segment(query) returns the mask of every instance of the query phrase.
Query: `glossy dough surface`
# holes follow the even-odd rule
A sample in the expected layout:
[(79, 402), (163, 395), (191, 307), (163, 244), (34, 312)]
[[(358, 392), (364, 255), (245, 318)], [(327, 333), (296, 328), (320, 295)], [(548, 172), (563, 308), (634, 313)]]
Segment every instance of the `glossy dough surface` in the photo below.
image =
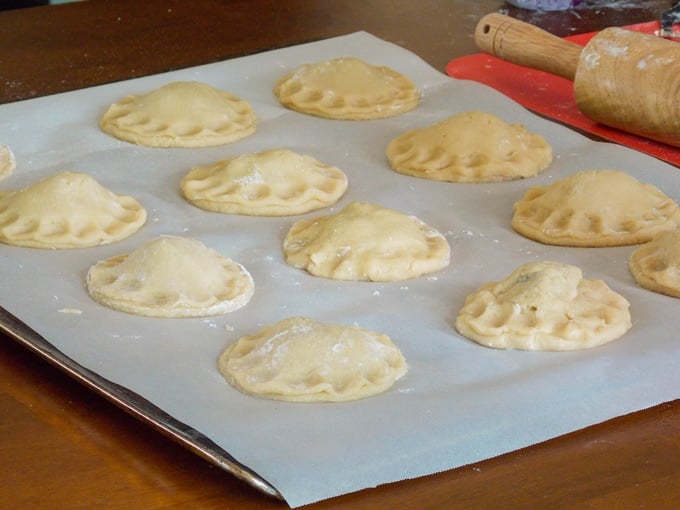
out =
[(353, 202), (337, 213), (330, 215), (300, 220), (291, 227), (284, 241), (284, 253), (288, 264), (305, 269), (313, 275), (338, 280), (367, 281), (400, 281), (435, 272), (449, 265), (450, 257), (450, 247), (443, 235), (414, 216), (408, 216), (398, 211), (367, 202)]
[(244, 267), (193, 239), (169, 236), (161, 236), (144, 244), (129, 254), (117, 256), (97, 263), (90, 268), (87, 277), (88, 292), (94, 300), (113, 309), (139, 315), (157, 317), (200, 317), (228, 313), (245, 305), (250, 299), (254, 290), (253, 278)]
[(387, 157), (392, 168), (399, 173), (439, 181), (462, 182), (493, 182), (534, 176), (552, 163), (552, 148), (541, 135), (528, 132), (523, 125), (510, 124), (491, 114), (479, 111), (472, 111), (458, 114), (428, 127), (407, 131), (390, 142), (386, 150)]
[(612, 290), (601, 280), (585, 279), (579, 267), (553, 262), (535, 262), (522, 265), (504, 280), (486, 284), (468, 297), (456, 320), (456, 329), (464, 336), (482, 345), (498, 349), (514, 349), (538, 351), (561, 351), (591, 348), (618, 339), (631, 327), (631, 319), (627, 300)]
[(414, 83), (406, 76), (386, 66), (376, 66), (359, 59), (350, 57), (302, 65), (293, 72), (282, 78), (275, 86), (274, 93), (282, 105), (290, 109), (303, 113), (331, 119), (362, 120), (385, 118), (395, 116), (413, 109), (420, 103), (420, 93)]
[(649, 241), (659, 232), (676, 228), (680, 220), (680, 211), (677, 204), (654, 186), (642, 183), (630, 175), (617, 170), (586, 170), (575, 174), (546, 186), (536, 186), (529, 189), (521, 200), (515, 203), (512, 227), (522, 235), (546, 244), (587, 247), (632, 245)]
[(200, 82), (187, 82), (182, 81), (169, 83), (144, 95), (130, 95), (111, 105), (101, 119), (100, 126), (103, 131), (119, 139), (140, 145), (154, 147), (202, 147), (226, 144), (243, 138), (253, 133), (256, 128), (256, 116), (249, 103), (229, 93)]
[(220, 355), (218, 362), (219, 371), (229, 383), (244, 393), (273, 399), (300, 402), (337, 402), (355, 400), (372, 396), (385, 391), (407, 372), (407, 364), (402, 354), (388, 336), (358, 327), (329, 324), (302, 317), (293, 317), (265, 327), (258, 334), (243, 337), (232, 344)]
[(337, 201), (347, 189), (347, 177), (340, 169), (322, 163), (308, 155), (301, 155), (285, 149), (274, 149), (254, 154), (248, 154), (222, 160), (212, 165), (193, 168), (181, 182), (182, 193), (189, 202), (205, 210), (225, 213), (262, 216), (280, 216), (301, 214), (331, 205)]
[(629, 269), (637, 283), (642, 287), (652, 291), (668, 295), (673, 297), (680, 298), (680, 230), (675, 229), (660, 233), (650, 242), (642, 245), (635, 249), (629, 259)]
[(139, 230), (146, 221), (146, 210), (131, 196), (116, 194), (105, 188), (87, 174), (72, 172), (62, 172), (46, 178), (18, 191), (0, 191), (0, 242), (18, 246), (49, 249), (65, 249), (89, 247), (114, 242), (127, 238)]
[(14, 154), (9, 146), (0, 144), (0, 180), (4, 179), (10, 175), (16, 166), (16, 160)]

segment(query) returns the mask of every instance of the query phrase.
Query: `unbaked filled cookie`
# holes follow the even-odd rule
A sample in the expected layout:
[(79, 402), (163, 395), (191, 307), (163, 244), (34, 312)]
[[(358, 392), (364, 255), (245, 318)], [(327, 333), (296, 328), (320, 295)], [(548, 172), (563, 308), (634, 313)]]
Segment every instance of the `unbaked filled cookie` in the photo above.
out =
[(536, 186), (529, 189), (521, 200), (515, 203), (512, 227), (522, 235), (543, 243), (555, 245), (589, 247), (633, 245), (646, 242), (659, 232), (676, 228), (680, 220), (680, 211), (677, 204), (654, 186), (642, 183), (630, 175), (618, 170), (589, 170), (579, 172), (546, 186)]
[(443, 235), (414, 216), (408, 216), (398, 211), (367, 202), (353, 202), (337, 213), (325, 216), (300, 220), (291, 227), (284, 241), (284, 253), (288, 264), (305, 269), (313, 275), (338, 280), (363, 281), (400, 281), (435, 272), (449, 265), (450, 257), (450, 247)]
[(10, 175), (16, 166), (16, 160), (14, 154), (9, 146), (0, 144), (0, 180), (4, 179)]
[(395, 382), (406, 374), (408, 369), (404, 357), (388, 336), (358, 327), (329, 324), (302, 317), (293, 317), (263, 328), (259, 333), (241, 338), (229, 346), (219, 357), (218, 366), (220, 372), (230, 384), (246, 394), (273, 399), (297, 402), (336, 402), (356, 400), (372, 396), (388, 390)]
[(18, 246), (49, 249), (66, 249), (90, 247), (122, 240), (137, 232), (146, 221), (146, 211), (133, 197), (113, 193), (101, 185), (88, 174), (73, 172), (64, 172), (53, 175), (17, 191), (0, 191), (0, 242)]
[(659, 234), (651, 241), (635, 249), (629, 259), (629, 269), (637, 283), (642, 287), (655, 292), (668, 295), (673, 297), (680, 298), (680, 230), (675, 229), (666, 231)]
[(140, 145), (154, 147), (202, 147), (220, 145), (236, 141), (253, 133), (256, 128), (256, 115), (248, 102), (232, 94), (215, 88), (205, 83), (180, 81), (169, 83), (148, 93), (140, 95), (130, 95), (111, 105), (101, 119), (100, 126), (103, 131), (119, 139)]
[(129, 254), (120, 255), (97, 263), (89, 269), (87, 277), (88, 292), (94, 300), (113, 309), (137, 315), (156, 317), (199, 317), (223, 314), (233, 311), (245, 305), (253, 295), (254, 285), (251, 275), (244, 267), (196, 240), (171, 236), (161, 236), (144, 244)]
[(248, 154), (222, 160), (212, 165), (193, 168), (181, 182), (182, 193), (189, 202), (205, 210), (234, 214), (262, 216), (280, 216), (301, 214), (332, 205), (345, 193), (348, 184), (347, 177), (340, 169), (323, 163), (308, 155), (301, 155), (286, 149), (275, 149), (252, 154)]
[(282, 105), (298, 112), (331, 119), (358, 120), (380, 119), (395, 116), (414, 109), (420, 102), (420, 92), (408, 77), (386, 66), (375, 66), (360, 59), (347, 57), (303, 65), (280, 80), (275, 86), (274, 93)]
[(456, 329), (464, 336), (482, 345), (498, 349), (515, 349), (537, 351), (563, 351), (592, 348), (620, 338), (631, 326), (628, 300), (610, 289), (602, 280), (583, 278), (581, 269), (575, 266), (553, 262), (534, 262), (520, 266), (504, 280), (486, 284), (468, 297), (456, 320)]
[(552, 161), (552, 148), (541, 135), (529, 132), (523, 125), (509, 124), (494, 115), (477, 110), (459, 114), (427, 127), (406, 132), (391, 141), (385, 152), (392, 168), (399, 173), (439, 181), (462, 182), (492, 182), (531, 177), (548, 167)]

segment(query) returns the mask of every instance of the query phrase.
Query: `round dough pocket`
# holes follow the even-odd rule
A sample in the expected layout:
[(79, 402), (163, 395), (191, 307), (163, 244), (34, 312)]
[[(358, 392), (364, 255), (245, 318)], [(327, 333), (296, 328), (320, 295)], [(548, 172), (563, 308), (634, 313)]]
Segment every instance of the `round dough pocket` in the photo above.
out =
[(9, 146), (0, 144), (0, 180), (4, 179), (10, 175), (16, 166), (16, 159), (10, 147)]
[(273, 149), (253, 154), (247, 154), (219, 161), (212, 165), (193, 168), (181, 181), (181, 190), (186, 200), (198, 207), (206, 210), (223, 213), (259, 216), (281, 216), (301, 214), (332, 205), (344, 194), (348, 185), (347, 177), (340, 169), (320, 162), (311, 156), (298, 154), (286, 149)]
[(427, 127), (406, 132), (391, 141), (386, 150), (386, 155), (392, 168), (398, 173), (439, 181), (478, 183), (483, 182), (493, 182), (532, 177), (548, 167), (552, 161), (552, 148), (541, 135), (529, 132), (523, 125), (510, 124), (491, 114), (478, 111), (472, 111), (459, 114)]
[(295, 267), (303, 268), (313, 275), (337, 280), (360, 281), (400, 281), (439, 271), (449, 265), (450, 259), (450, 247), (443, 235), (414, 216), (408, 216), (398, 211), (367, 202), (353, 202), (336, 214), (300, 220), (291, 227), (284, 241), (284, 251), (287, 263)]
[(629, 259), (629, 269), (637, 283), (642, 287), (652, 291), (673, 297), (680, 298), (680, 230), (675, 229), (666, 231), (659, 234), (651, 241), (636, 248), (632, 253)]
[(63, 172), (48, 177), (20, 190), (0, 192), (0, 242), (17, 246), (47, 249), (70, 249), (90, 247), (120, 241), (136, 233), (146, 223), (146, 210), (131, 196), (116, 194), (108, 190), (87, 174), (72, 172)]
[(303, 317), (292, 317), (263, 328), (259, 333), (241, 338), (227, 347), (218, 360), (219, 371), (232, 386), (249, 395), (296, 402), (337, 402), (355, 400), (372, 396), (385, 391), (408, 372), (406, 362), (401, 352), (386, 335), (353, 326), (329, 324)]
[(282, 105), (292, 110), (311, 115), (332, 119), (357, 120), (366, 120), (392, 117), (414, 109), (419, 104), (420, 94), (413, 82), (406, 76), (386, 66), (375, 66), (356, 58), (338, 58), (327, 61), (303, 65), (280, 80), (275, 87), (274, 92)]
[(93, 265), (87, 274), (87, 287), (92, 299), (104, 305), (123, 312), (152, 317), (203, 317), (231, 312), (247, 304), (254, 292), (254, 285), (251, 275), (244, 267), (193, 239), (170, 236), (161, 236), (144, 244), (129, 254), (116, 256)]
[(498, 349), (515, 349), (537, 351), (561, 351), (591, 348), (618, 339), (632, 326), (628, 301), (608, 287), (603, 281), (583, 278), (579, 267), (547, 261), (528, 263), (520, 266), (504, 280), (485, 284), (477, 291), (468, 296), (455, 322), (456, 329), (464, 336), (482, 345)]
[(515, 202), (512, 227), (519, 233), (529, 238), (546, 244), (583, 247), (622, 246), (648, 242), (659, 232), (676, 228), (680, 222), (680, 210), (677, 204), (654, 186), (642, 183), (630, 175), (618, 170), (590, 170), (579, 172), (546, 186), (536, 186), (529, 189), (521, 200)]
[(248, 102), (232, 94), (215, 88), (205, 83), (180, 81), (169, 83), (148, 93), (140, 95), (130, 95), (111, 105), (100, 120), (100, 126), (103, 131), (119, 139), (144, 146), (155, 147), (203, 147), (220, 145), (236, 141), (253, 133), (256, 128), (256, 115)]

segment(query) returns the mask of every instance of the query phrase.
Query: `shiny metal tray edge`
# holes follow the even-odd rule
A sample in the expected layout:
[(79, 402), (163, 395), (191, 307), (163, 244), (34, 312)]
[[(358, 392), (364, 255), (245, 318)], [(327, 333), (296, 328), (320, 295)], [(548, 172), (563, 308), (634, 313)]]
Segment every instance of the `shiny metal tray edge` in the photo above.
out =
[(281, 494), (267, 481), (255, 472), (239, 462), (208, 438), (196, 430), (174, 418), (144, 398), (126, 388), (108, 380), (83, 366), (67, 356), (34, 330), (0, 306), (0, 331), (61, 370), (82, 384), (108, 400), (121, 409), (192, 452), (247, 483), (264, 494), (283, 500)]

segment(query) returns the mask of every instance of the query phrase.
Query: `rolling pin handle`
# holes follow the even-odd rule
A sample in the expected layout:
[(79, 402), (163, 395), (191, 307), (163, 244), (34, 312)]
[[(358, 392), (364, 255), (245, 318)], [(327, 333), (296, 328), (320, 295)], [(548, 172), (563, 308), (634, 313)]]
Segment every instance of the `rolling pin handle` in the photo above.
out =
[(582, 49), (580, 45), (565, 40), (549, 33), (535, 26), (499, 13), (491, 13), (481, 18), (475, 30), (475, 41), (480, 50), (512, 63), (550, 73), (573, 81)]

